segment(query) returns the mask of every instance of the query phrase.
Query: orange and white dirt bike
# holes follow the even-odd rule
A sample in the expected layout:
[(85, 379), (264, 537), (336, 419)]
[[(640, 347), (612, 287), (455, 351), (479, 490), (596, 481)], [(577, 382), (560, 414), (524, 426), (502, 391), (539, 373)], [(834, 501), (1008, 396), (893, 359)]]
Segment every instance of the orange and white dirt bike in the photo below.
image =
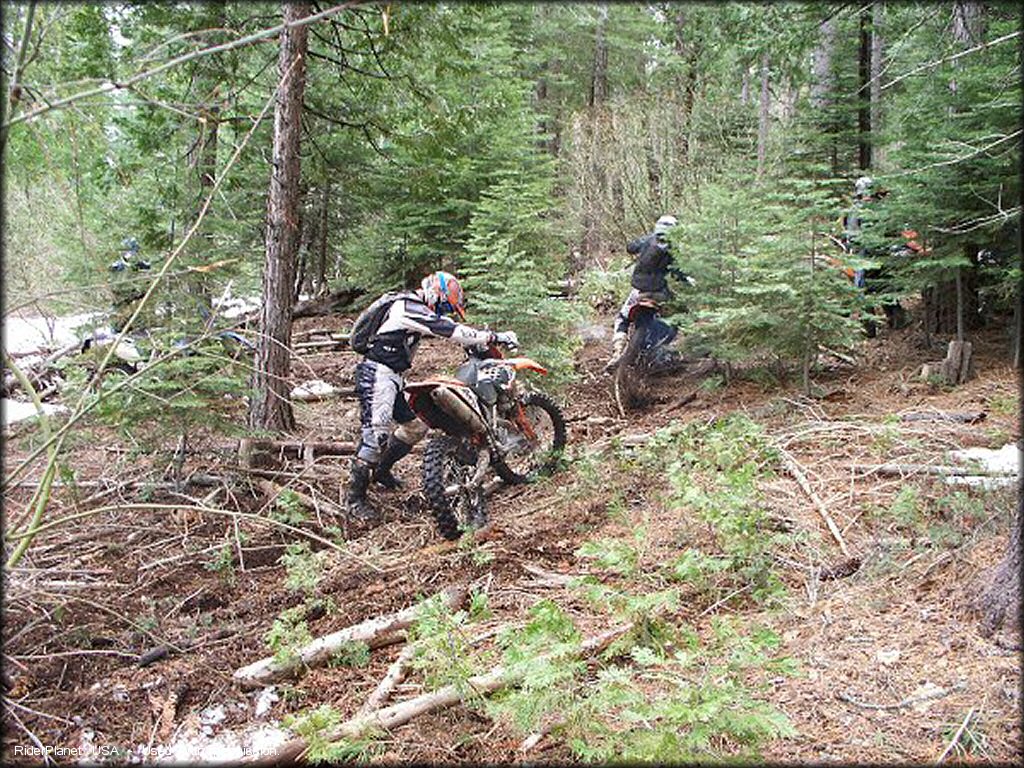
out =
[(459, 367), (454, 378), (443, 377), (407, 384), (405, 390), (410, 406), (424, 422), (443, 433), (431, 439), (426, 446), (422, 470), (424, 495), (441, 534), (447, 539), (457, 539), (464, 531), (481, 527), (488, 522), (484, 485), (491, 470), (508, 483), (526, 483), (555, 470), (566, 443), (566, 422), (560, 407), (547, 395), (524, 386), (518, 374), (525, 371), (547, 374), (545, 367), (526, 357), (505, 358), (498, 345), (467, 349), (468, 359)]

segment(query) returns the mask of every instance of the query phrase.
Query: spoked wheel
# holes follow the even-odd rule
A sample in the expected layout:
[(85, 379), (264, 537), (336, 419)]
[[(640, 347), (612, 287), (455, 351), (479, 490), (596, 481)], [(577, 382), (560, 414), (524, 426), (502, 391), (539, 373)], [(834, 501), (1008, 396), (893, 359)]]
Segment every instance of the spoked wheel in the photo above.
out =
[(547, 394), (532, 392), (524, 396), (520, 403), (521, 413), (513, 413), (511, 424), (515, 429), (508, 434), (509, 450), (499, 459), (494, 462), (495, 471), (504, 481), (511, 484), (528, 482), (554, 471), (566, 443), (566, 426), (564, 416), (559, 406)]
[(634, 325), (630, 329), (629, 341), (615, 371), (614, 380), (614, 392), (616, 404), (621, 416), (625, 417), (629, 411), (643, 403), (646, 399), (647, 379), (646, 362), (642, 347), (645, 334)]
[(484, 526), (488, 521), (483, 488), (471, 484), (480, 452), (465, 441), (449, 436), (443, 436), (431, 440), (425, 450), (423, 466), (423, 484), (425, 496), (439, 531), (445, 539), (456, 540), (466, 531)]

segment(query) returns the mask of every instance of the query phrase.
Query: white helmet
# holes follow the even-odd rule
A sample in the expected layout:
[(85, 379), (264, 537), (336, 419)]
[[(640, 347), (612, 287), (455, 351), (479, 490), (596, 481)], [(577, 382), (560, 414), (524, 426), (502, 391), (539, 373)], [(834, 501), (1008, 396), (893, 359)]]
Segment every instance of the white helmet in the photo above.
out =
[(863, 197), (869, 193), (874, 183), (873, 177), (868, 176), (861, 176), (855, 182), (855, 195), (858, 197)]
[(663, 235), (670, 229), (678, 224), (676, 217), (667, 214), (661, 216), (657, 221), (654, 228), (654, 233), (657, 235)]

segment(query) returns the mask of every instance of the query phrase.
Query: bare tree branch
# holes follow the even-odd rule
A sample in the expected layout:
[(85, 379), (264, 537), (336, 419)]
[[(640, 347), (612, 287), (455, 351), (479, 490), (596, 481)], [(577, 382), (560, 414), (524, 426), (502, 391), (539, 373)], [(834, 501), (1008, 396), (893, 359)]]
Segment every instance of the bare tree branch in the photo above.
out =
[(226, 43), (214, 46), (177, 57), (152, 69), (137, 73), (121, 82), (107, 81), (95, 88), (80, 92), (37, 108), (20, 116), (8, 120), (2, 127), (5, 131), (15, 124), (34, 119), (40, 115), (53, 110), (63, 108), (83, 98), (122, 89), (186, 62), (210, 55), (223, 52), (276, 36), (286, 28), (304, 26), (336, 14), (357, 5), (362, 0), (351, 0), (315, 15), (309, 16), (287, 23)]
[(897, 77), (881, 86), (881, 90), (885, 90), (903, 80), (919, 73), (936, 67), (944, 63), (953, 61), (969, 54), (998, 44), (1017, 37), (1021, 34), (1019, 30), (998, 38), (990, 42), (984, 43), (959, 52), (950, 56), (920, 65), (906, 73)]

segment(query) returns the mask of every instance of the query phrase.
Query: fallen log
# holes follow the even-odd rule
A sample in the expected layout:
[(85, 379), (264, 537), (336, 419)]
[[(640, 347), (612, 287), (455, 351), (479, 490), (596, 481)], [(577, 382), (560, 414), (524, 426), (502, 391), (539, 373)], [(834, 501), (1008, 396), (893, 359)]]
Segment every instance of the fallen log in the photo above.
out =
[(1002, 470), (996, 469), (974, 468), (963, 466), (949, 466), (918, 464), (889, 464), (872, 465), (852, 464), (850, 468), (865, 475), (877, 474), (885, 476), (894, 476), (903, 477), (920, 474), (943, 476), (1013, 477), (1020, 473), (1016, 470)]
[(289, 441), (247, 438), (243, 438), (238, 441), (237, 452), (240, 465), (247, 468), (268, 466), (286, 458), (295, 459), (304, 459), (311, 451), (314, 456), (345, 456), (355, 454), (356, 444), (316, 441)]
[(791, 455), (777, 446), (782, 462), (784, 467), (796, 481), (805, 494), (810, 499), (816, 510), (825, 522), (832, 536), (838, 543), (843, 554), (849, 558), (850, 554), (839, 530), (823, 502), (814, 492), (799, 465)]
[[(499, 665), (488, 673), (470, 677), (461, 685), (453, 684), (376, 711), (367, 716), (358, 716), (335, 727), (319, 737), (328, 743), (363, 737), (372, 731), (390, 730), (409, 722), (416, 717), (458, 704), (469, 694), (483, 696), (515, 684), (520, 680), (520, 675)], [(243, 762), (265, 764), (280, 764), (303, 760), (309, 744), (302, 738), (297, 738), (275, 748), (273, 756), (262, 755)], [(584, 641), (571, 655), (575, 657), (586, 657), (599, 653), (632, 630), (635, 624), (631, 622)], [(540, 658), (553, 658), (553, 654), (546, 654)]]
[(987, 417), (987, 413), (982, 411), (970, 412), (944, 412), (936, 411), (934, 412), (914, 412), (902, 414), (900, 420), (904, 422), (933, 421), (942, 421), (962, 423), (976, 423), (982, 421)]
[[(415, 605), (388, 616), (373, 618), (316, 639), (302, 648), (288, 660), (281, 663), (272, 657), (268, 657), (236, 670), (232, 678), (245, 688), (262, 687), (287, 678), (301, 675), (306, 668), (326, 663), (339, 649), (349, 643), (362, 642), (373, 648), (399, 642), (405, 635), (404, 631), (416, 621), (420, 612), (420, 605)], [(449, 609), (454, 610), (463, 604), (468, 594), (467, 587), (460, 585), (447, 588), (435, 596)]]
[(295, 343), (292, 344), (292, 350), (297, 353), (313, 351), (341, 351), (348, 348), (348, 341), (347, 337), (343, 339), (336, 339), (314, 340)]
[(323, 316), (345, 311), (351, 309), (353, 304), (366, 292), (361, 288), (353, 288), (333, 292), (324, 297), (311, 299), (300, 302), (293, 307), (292, 314), (293, 319), (318, 316)]
[(389, 668), (384, 677), (356, 714), (356, 718), (365, 717), (380, 709), (389, 698), (395, 689), (404, 679), (409, 669), (417, 650), (417, 644), (408, 644)]

